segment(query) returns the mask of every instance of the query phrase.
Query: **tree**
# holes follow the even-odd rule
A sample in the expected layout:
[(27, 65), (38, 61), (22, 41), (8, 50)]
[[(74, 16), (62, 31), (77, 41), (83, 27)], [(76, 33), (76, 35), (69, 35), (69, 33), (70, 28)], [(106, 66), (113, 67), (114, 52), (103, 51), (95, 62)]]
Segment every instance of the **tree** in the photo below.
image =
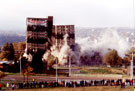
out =
[(17, 42), (13, 42), (13, 46), (15, 51), (18, 51), (18, 43)]
[(122, 62), (126, 65), (124, 66), (129, 66), (131, 64), (132, 56), (132, 52), (134, 57), (133, 56), (133, 64), (135, 67), (135, 58), (134, 54), (135, 56), (134, 51), (135, 53), (135, 47), (133, 47), (125, 53), (125, 57), (123, 59), (124, 62)]
[(49, 68), (53, 68), (52, 67), (56, 62), (56, 57), (52, 56), (54, 55), (49, 55), (46, 61), (47, 61), (47, 65)]
[(28, 80), (28, 76), (32, 75), (33, 73), (33, 69), (29, 61), (26, 61), (28, 60), (24, 57), (20, 57), (22, 58), (20, 60), (22, 61), (20, 61), (22, 66), (21, 67), (22, 70), (21, 71), (24, 78), (24, 82), (25, 80), (25, 75), (27, 78), (27, 82)]
[(12, 60), (16, 57), (14, 55), (14, 51), (13, 44), (12, 43), (8, 44), (8, 42), (6, 42), (3, 47), (3, 51), (0, 55), (1, 60), (2, 59), (6, 59), (5, 58), (8, 60)]
[(7, 55), (8, 57), (7, 53), (8, 54), (6, 51), (4, 53), (3, 51), (0, 55), (1, 60), (6, 61), (8, 60)]
[(19, 42), (19, 45), (18, 50), (21, 50), (19, 51), (24, 50), (25, 50), (26, 46), (26, 43), (24, 42)]
[(123, 59), (123, 63), (125, 66), (126, 67), (130, 65), (130, 57), (124, 57)]
[(7, 59), (12, 60), (15, 58), (14, 53), (14, 48), (12, 43), (10, 43), (9, 46), (9, 50), (8, 51), (9, 55), (8, 55)]
[(110, 51), (104, 55), (104, 59), (105, 63), (111, 66), (120, 66), (122, 63), (122, 58), (118, 55), (117, 51), (113, 49), (113, 50)]
[(3, 51), (7, 51), (9, 48), (9, 43), (7, 41), (3, 46)]
[(25, 80), (25, 75), (27, 78), (27, 83), (28, 81), (28, 77), (34, 74), (33, 72), (33, 68), (31, 66), (27, 65), (25, 68), (25, 69), (22, 70), (22, 73), (24, 77), (24, 82)]
[(1, 45), (0, 48), (0, 52), (1, 54), (2, 49)]
[(15, 57), (17, 61), (20, 57), (21, 56), (24, 54), (24, 51), (26, 47), (26, 43), (25, 42), (21, 42), (17, 43), (18, 42), (13, 42), (13, 46), (15, 53), (16, 51), (15, 56)]

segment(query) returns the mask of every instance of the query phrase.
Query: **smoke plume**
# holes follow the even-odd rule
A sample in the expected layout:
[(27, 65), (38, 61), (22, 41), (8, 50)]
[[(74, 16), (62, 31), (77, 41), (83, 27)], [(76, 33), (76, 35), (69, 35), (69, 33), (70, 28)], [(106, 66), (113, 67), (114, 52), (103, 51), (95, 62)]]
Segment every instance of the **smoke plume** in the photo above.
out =
[(69, 58), (67, 57), (70, 57), (70, 60), (73, 61), (74, 61), (75, 57), (74, 53), (67, 43), (67, 39), (68, 35), (67, 33), (64, 37), (64, 45), (59, 49), (58, 50), (57, 45), (52, 46), (51, 49), (52, 50), (49, 50), (44, 54), (43, 59), (48, 60), (46, 59), (50, 56), (48, 55), (53, 55), (53, 56), (58, 58), (58, 64), (64, 65), (63, 64), (67, 63), (67, 62)]
[(101, 35), (97, 35), (99, 36), (93, 39), (90, 39), (92, 38), (88, 36), (83, 38), (77, 38), (76, 43), (80, 45), (81, 51), (81, 55), (85, 54), (89, 54), (89, 56), (92, 56), (93, 55), (92, 51), (94, 51), (98, 52), (102, 54), (102, 57), (107, 51), (108, 53), (108, 49), (113, 49), (117, 50), (119, 55), (122, 57), (124, 56), (126, 51), (128, 50), (130, 46), (128, 41), (127, 41), (125, 37), (119, 35), (117, 31), (117, 30), (112, 29), (108, 29), (103, 31), (101, 31), (103, 32), (99, 34)]
[(124, 57), (126, 51), (129, 50), (130, 46), (129, 42), (126, 37), (120, 35), (117, 31), (118, 30), (112, 29), (108, 29), (104, 30), (100, 30), (103, 32), (99, 33), (99, 35), (95, 35), (94, 38), (91, 38), (91, 36), (82, 37), (78, 37), (76, 38), (76, 42), (75, 46), (74, 51), (69, 47), (67, 43), (67, 39), (68, 35), (65, 35), (64, 38), (64, 44), (59, 51), (56, 45), (55, 45), (51, 47), (51, 50), (49, 50), (45, 53), (43, 58), (46, 59), (50, 55), (52, 55), (58, 58), (60, 64), (64, 65), (63, 64), (67, 63), (68, 59), (69, 56), (71, 60), (71, 61), (76, 63), (79, 64), (89, 64), (93, 65), (95, 62), (95, 64), (99, 64), (103, 62), (103, 58), (104, 54), (108, 52), (110, 50), (108, 49), (113, 49), (117, 50), (118, 54), (122, 57)]
[[(129, 50), (131, 47), (130, 43), (129, 42), (131, 39), (128, 37), (122, 36), (122, 33), (120, 33), (115, 29), (107, 29), (105, 30), (101, 30), (100, 33), (95, 33), (92, 35), (91, 33), (96, 31), (92, 30), (90, 33), (90, 36), (87, 32), (87, 36), (83, 36), (85, 37), (78, 36), (76, 37), (76, 41), (74, 51), (71, 49), (67, 42), (68, 36), (68, 34), (67, 33), (64, 37), (64, 44), (59, 50), (57, 46), (58, 45), (54, 45), (49, 49), (51, 50), (47, 50), (43, 56), (43, 60), (44, 58), (47, 62), (47, 58), (51, 55), (58, 58), (58, 64), (62, 65), (68, 63), (69, 58), (71, 61), (71, 62), (82, 65), (83, 64), (88, 64), (93, 65), (93, 63), (97, 64), (101, 64), (103, 62), (103, 58), (104, 54), (108, 52), (110, 48), (111, 49), (116, 49), (119, 55), (119, 56), (123, 57), (125, 56), (125, 52)], [(27, 58), (30, 58), (31, 61), (31, 55), (27, 55)]]

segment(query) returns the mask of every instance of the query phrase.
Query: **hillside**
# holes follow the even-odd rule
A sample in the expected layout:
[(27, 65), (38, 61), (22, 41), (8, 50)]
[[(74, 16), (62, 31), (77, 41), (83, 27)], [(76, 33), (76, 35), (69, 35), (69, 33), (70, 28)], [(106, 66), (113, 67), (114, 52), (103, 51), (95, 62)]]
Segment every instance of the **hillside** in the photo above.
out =
[(11, 32), (1, 32), (0, 35), (0, 46), (1, 46), (6, 42), (7, 42), (11, 43), (17, 41), (15, 42), (25, 41), (25, 37), (23, 33), (15, 34), (17, 33)]

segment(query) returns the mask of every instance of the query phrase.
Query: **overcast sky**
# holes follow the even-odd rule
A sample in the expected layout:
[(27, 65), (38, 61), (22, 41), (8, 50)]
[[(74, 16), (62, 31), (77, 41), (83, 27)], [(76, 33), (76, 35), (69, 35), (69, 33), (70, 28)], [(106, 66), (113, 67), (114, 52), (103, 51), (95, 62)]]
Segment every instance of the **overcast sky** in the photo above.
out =
[(48, 15), (54, 16), (54, 24), (73, 24), (77, 27), (133, 27), (133, 0), (1, 0), (0, 3), (0, 29), (5, 30), (25, 30), (26, 28), (26, 18), (29, 17), (45, 17), (50, 16)]

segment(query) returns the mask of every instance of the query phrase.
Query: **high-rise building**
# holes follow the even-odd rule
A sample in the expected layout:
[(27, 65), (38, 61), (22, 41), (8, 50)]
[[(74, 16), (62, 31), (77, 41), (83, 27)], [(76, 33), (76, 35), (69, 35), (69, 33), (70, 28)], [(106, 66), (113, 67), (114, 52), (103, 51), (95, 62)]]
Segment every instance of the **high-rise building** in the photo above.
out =
[(26, 42), (27, 40), (26, 46), (27, 50), (27, 54), (32, 53), (34, 53), (40, 50), (40, 51), (45, 52), (47, 48), (48, 49), (51, 45), (51, 41), (50, 40), (52, 34), (53, 22), (53, 18), (52, 16), (48, 16), (48, 18), (27, 18), (26, 23), (27, 27), (26, 34)]
[(52, 40), (51, 38), (53, 45), (56, 45), (59, 50), (62, 46), (63, 46), (65, 42), (64, 38), (67, 33), (67, 38), (66, 41), (68, 46), (69, 44), (69, 47), (73, 50), (74, 50), (75, 42), (75, 38), (74, 25), (54, 25), (53, 27), (52, 36)]
[(48, 16), (48, 18), (27, 18), (26, 23), (27, 27), (26, 34), (26, 46), (27, 54), (31, 54), (32, 55), (27, 55), (28, 60), (32, 62), (32, 67), (34, 68), (34, 72), (39, 72), (43, 71), (44, 67), (45, 68), (43, 64), (46, 64), (46, 61), (43, 61), (42, 58), (44, 53), (48, 50), (50, 50), (53, 45), (55, 45), (59, 50), (64, 44), (64, 35), (67, 34), (68, 36), (66, 40), (67, 41), (66, 43), (71, 47), (69, 48), (74, 49), (75, 41), (74, 29), (74, 25), (56, 25), (58, 26), (53, 25), (53, 18), (52, 16)]
[(75, 43), (75, 36), (74, 25), (53, 25), (53, 18), (54, 17), (50, 16), (47, 18), (27, 18), (26, 25), (27, 23), (26, 38), (26, 42), (27, 40), (26, 44), (27, 54), (32, 54), (32, 58), (28, 61), (31, 61), (33, 57), (34, 58), (36, 57), (33, 55), (38, 55), (36, 58), (40, 57), (39, 56), (42, 57), (42, 55), (54, 45), (55, 45), (58, 50), (60, 51), (60, 50), (65, 43), (74, 51)]

